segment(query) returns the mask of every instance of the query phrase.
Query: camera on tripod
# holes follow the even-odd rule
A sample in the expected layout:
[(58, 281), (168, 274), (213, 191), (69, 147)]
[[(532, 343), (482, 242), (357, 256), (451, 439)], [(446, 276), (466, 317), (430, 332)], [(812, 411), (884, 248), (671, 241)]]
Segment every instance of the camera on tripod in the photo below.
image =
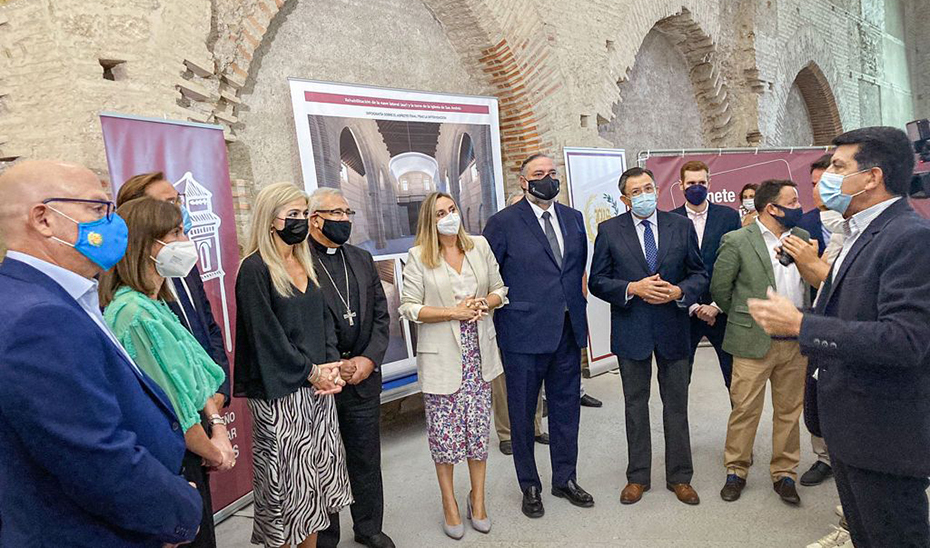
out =
[(906, 124), (906, 130), (909, 137), (913, 142), (915, 153), (918, 155), (919, 161), (911, 182), (911, 190), (910, 194), (912, 198), (921, 199), (925, 199), (930, 198), (930, 120), (925, 119), (910, 122)]

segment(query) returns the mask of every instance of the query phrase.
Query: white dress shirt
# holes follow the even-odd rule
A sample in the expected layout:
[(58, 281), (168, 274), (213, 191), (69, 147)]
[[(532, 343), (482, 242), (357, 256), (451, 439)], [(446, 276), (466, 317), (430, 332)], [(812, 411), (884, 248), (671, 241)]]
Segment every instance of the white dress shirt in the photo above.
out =
[(80, 306), (94, 322), (107, 336), (132, 365), (140, 375), (142, 374), (138, 367), (110, 330), (105, 321), (99, 305), (98, 282), (93, 279), (89, 279), (69, 270), (29, 255), (14, 251), (8, 251), (6, 257), (26, 264), (38, 270), (60, 285)]
[[(646, 256), (645, 245), (645, 229), (646, 227), (644, 221), (649, 221), (656, 249), (658, 251), (658, 241), (657, 209), (649, 218), (642, 219), (630, 212), (644, 258)], [(629, 290), (629, 286), (627, 286), (626, 295), (626, 301), (629, 302), (633, 296)]]
[(786, 229), (780, 238), (773, 233), (757, 218), (755, 221), (760, 228), (762, 236), (767, 248), (774, 273), (776, 284), (776, 291), (790, 300), (797, 307), (802, 309), (805, 305), (804, 293), (806, 286), (794, 262), (788, 267), (781, 264), (776, 257), (776, 248), (782, 245), (783, 241), (791, 235), (791, 231)]
[(696, 232), (699, 245), (701, 248), (709, 209), (709, 204), (706, 200), (704, 203), (704, 210), (699, 212), (692, 209), (689, 204), (684, 205), (688, 217), (692, 222)]
[(549, 220), (553, 227), (560, 251), (564, 260), (564, 246), (563, 237), (556, 211), (555, 203), (551, 204), (548, 210), (545, 210), (541, 208), (528, 199), (527, 200), (536, 216), (544, 234), (546, 233), (545, 222), (542, 217), (544, 212), (547, 211), (551, 213)]
[(867, 229), (871, 222), (892, 205), (900, 199), (900, 197), (895, 197), (878, 204), (876, 204), (854, 215), (845, 222), (845, 239), (841, 250), (833, 265), (831, 276), (835, 276), (852, 247), (863, 232)]

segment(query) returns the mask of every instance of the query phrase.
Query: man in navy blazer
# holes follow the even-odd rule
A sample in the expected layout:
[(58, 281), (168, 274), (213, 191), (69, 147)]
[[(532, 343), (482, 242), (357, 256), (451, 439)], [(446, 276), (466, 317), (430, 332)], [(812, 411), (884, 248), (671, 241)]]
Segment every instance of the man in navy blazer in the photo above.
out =
[(848, 232), (842, 249), (820, 291), (813, 313), (803, 313), (778, 294), (749, 303), (752, 316), (772, 336), (796, 336), (816, 371), (820, 427), (830, 452), (836, 483), (852, 541), (857, 548), (930, 546), (927, 488), (930, 484), (930, 257), (930, 224), (913, 211), (906, 200), (915, 159), (906, 133), (891, 127), (868, 127), (837, 136), (832, 163), (818, 186), (825, 205), (847, 218)]
[(201, 519), (201, 496), (179, 475), (185, 446), (179, 423), (165, 394), (139, 370), (105, 326), (99, 307), (95, 277), (126, 248), (108, 247), (119, 240), (109, 228), (120, 222), (111, 216), (113, 209), (96, 176), (86, 168), (49, 162), (23, 162), (0, 175), (0, 234), (10, 249), (0, 268), (0, 520), (0, 546), (7, 548), (50, 546), (87, 547), (112, 546), (154, 548), (193, 540)]
[[(739, 213), (731, 208), (711, 203), (707, 198), (711, 183), (708, 165), (700, 161), (688, 161), (681, 166), (679, 183), (687, 203), (671, 211), (688, 218), (694, 226), (708, 279), (712, 277), (714, 265), (722, 237), (727, 233), (741, 228)], [(716, 351), (719, 365), (727, 390), (731, 385), (733, 357), (722, 348), (728, 317), (714, 304), (708, 289), (689, 309), (691, 337), (690, 365), (692, 369), (697, 348), (702, 338), (706, 337)]]
[(690, 485), (693, 473), (688, 418), (688, 389), (690, 381), (690, 322), (688, 310), (707, 291), (708, 281), (694, 228), (686, 217), (656, 210), (657, 189), (651, 170), (634, 167), (624, 172), (619, 181), (621, 198), (631, 211), (603, 222), (598, 227), (589, 280), (590, 292), (611, 304), (611, 350), (619, 359), (625, 403), (626, 431), (628, 450), (627, 485), (621, 493), (621, 504), (636, 503), (651, 486), (651, 434), (649, 414), (653, 353), (658, 365), (658, 378), (663, 405), (667, 489), (674, 491), (681, 503), (699, 504), (699, 496)]
[(560, 189), (554, 162), (550, 156), (535, 153), (522, 163), (520, 180), (526, 198), (495, 214), (488, 220), (484, 233), (496, 257), (504, 283), (508, 286), (509, 304), (495, 312), (494, 319), (505, 370), (514, 462), (520, 487), (524, 494), (522, 509), (527, 517), (538, 518), (544, 514), (540, 482), (534, 455), (534, 417), (541, 384), (545, 382), (549, 413), (550, 453), (552, 468), (552, 494), (581, 507), (593, 507), (594, 499), (576, 483), (576, 472), (580, 410), (580, 353), (587, 340), (586, 300), (583, 294), (583, 279), (587, 258), (587, 238), (581, 213), (554, 201)]

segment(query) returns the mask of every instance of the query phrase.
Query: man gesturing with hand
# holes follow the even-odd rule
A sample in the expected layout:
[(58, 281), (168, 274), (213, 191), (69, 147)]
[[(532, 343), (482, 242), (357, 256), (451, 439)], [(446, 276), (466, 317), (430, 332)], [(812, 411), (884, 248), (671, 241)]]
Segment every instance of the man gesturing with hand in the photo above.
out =
[(624, 394), (628, 452), (627, 485), (621, 493), (621, 503), (636, 503), (651, 486), (651, 441), (648, 402), (650, 394), (653, 353), (658, 367), (658, 378), (663, 401), (663, 421), (665, 425), (666, 484), (684, 504), (699, 504), (699, 497), (690, 484), (693, 473), (688, 418), (688, 389), (690, 378), (690, 323), (688, 310), (707, 289), (708, 282), (694, 228), (686, 217), (656, 210), (657, 189), (651, 171), (632, 167), (619, 178), (621, 198), (631, 211), (600, 224), (594, 250), (589, 285), (591, 293), (611, 304), (611, 350), (619, 358)]

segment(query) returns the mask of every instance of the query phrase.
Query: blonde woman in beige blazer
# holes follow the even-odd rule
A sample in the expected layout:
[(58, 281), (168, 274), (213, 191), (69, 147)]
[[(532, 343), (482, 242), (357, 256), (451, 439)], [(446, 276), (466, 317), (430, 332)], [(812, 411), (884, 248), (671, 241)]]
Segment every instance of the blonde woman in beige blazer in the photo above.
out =
[(485, 508), (485, 482), (491, 408), (491, 381), (503, 372), (492, 316), (493, 310), (506, 304), (507, 289), (503, 284), (496, 260), (487, 241), (482, 236), (470, 236), (463, 229), (458, 209), (452, 197), (443, 193), (433, 193), (426, 198), (420, 209), (415, 247), (410, 250), (404, 274), (401, 314), (417, 324), (417, 353), (418, 375), (424, 395), (430, 451), (435, 464), (441, 492), (444, 515), (443, 529), (450, 538), (459, 539), (465, 534), (453, 486), (453, 466), (467, 459), (471, 481), (471, 492), (468, 499), (468, 516), (474, 529), (484, 533), (489, 532), (491, 524)]

